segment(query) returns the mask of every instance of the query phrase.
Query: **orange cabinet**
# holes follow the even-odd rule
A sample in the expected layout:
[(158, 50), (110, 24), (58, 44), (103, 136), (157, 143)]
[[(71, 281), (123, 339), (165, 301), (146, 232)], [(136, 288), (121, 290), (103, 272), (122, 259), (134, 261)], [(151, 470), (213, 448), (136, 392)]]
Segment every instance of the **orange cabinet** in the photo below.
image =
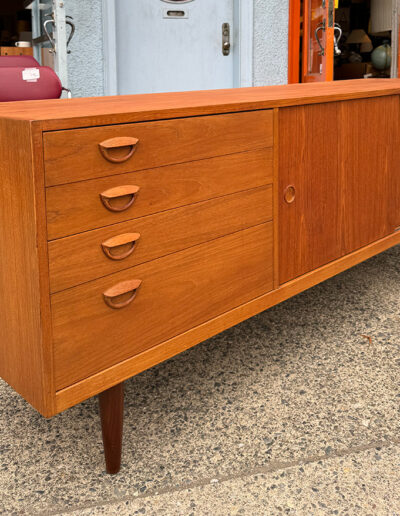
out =
[(26, 55), (33, 56), (33, 51), (32, 47), (0, 47), (0, 55), (3, 56), (13, 56)]
[(0, 376), (46, 417), (50, 417), (99, 393), (107, 470), (117, 472), (120, 462), (122, 427), (122, 384), (125, 380), (400, 242), (400, 225), (399, 116), (400, 80), (370, 80), (240, 89), (102, 98), (3, 103), (0, 111)]

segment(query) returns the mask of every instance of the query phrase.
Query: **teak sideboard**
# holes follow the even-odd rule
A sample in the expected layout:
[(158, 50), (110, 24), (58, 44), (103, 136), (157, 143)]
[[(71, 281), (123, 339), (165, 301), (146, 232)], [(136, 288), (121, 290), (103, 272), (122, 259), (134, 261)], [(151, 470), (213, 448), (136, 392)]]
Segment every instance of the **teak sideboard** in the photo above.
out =
[(47, 418), (99, 393), (101, 416), (107, 471), (117, 473), (120, 465), (123, 411), (123, 382), (130, 377), (400, 242), (400, 80), (362, 80), (330, 83), (117, 97), (11, 103), (0, 105), (0, 376)]

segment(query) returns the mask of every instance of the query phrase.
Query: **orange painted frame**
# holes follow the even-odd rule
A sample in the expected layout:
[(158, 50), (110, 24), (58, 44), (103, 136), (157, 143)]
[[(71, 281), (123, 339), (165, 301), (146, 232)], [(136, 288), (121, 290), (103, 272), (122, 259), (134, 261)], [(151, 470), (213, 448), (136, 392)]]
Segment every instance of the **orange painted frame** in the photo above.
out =
[(309, 59), (308, 52), (308, 44), (312, 37), (309, 28), (309, 21), (313, 20), (314, 9), (312, 9), (307, 1), (304, 1), (303, 22), (302, 68), (302, 73), (301, 82), (327, 82), (333, 80), (334, 56), (334, 28), (328, 25), (329, 11), (329, 6), (327, 2), (322, 8), (325, 12), (324, 17), (326, 25), (324, 33), (325, 40), (324, 42), (325, 50), (322, 59), (322, 69), (319, 76), (317, 74), (308, 72)]
[(288, 83), (291, 84), (300, 82), (300, 50), (301, 6), (301, 0), (290, 0), (289, 9), (289, 23), (288, 64)]
[[(301, 4), (302, 0), (289, 0), (289, 19), (288, 52), (288, 84), (301, 83), (303, 71), (300, 70), (300, 52), (302, 53), (304, 61), (304, 47), (302, 50), (300, 46), (301, 28)], [(327, 56), (331, 61), (333, 61), (334, 49), (334, 32), (333, 28), (327, 27), (326, 32)], [(325, 81), (333, 81), (333, 62), (331, 67), (327, 66), (325, 72), (326, 76)], [(303, 24), (305, 17), (303, 13)]]
[(397, 77), (400, 78), (400, 11), (400, 1), (398, 1), (398, 32), (397, 47), (398, 45), (397, 52)]

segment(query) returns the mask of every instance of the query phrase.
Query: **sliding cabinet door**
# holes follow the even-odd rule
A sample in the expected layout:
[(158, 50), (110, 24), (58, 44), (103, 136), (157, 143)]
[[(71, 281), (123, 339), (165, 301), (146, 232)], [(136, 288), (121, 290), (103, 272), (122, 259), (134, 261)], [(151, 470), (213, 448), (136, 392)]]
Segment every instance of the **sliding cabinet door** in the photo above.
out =
[(398, 95), (392, 96), (337, 102), (280, 109), (279, 118), (279, 273), (280, 283), (286, 282), (393, 233), (400, 225), (400, 102)]
[(280, 284), (290, 280), (340, 257), (341, 249), (340, 220), (340, 194), (338, 156), (338, 103), (329, 103), (281, 109), (279, 117), (279, 269)]
[(339, 103), (339, 116), (340, 126), (338, 135), (339, 145), (339, 161), (341, 182), (342, 236), (342, 254), (347, 254), (391, 233), (400, 225), (399, 197), (400, 167), (399, 123), (400, 115), (398, 95), (378, 98), (349, 101)]

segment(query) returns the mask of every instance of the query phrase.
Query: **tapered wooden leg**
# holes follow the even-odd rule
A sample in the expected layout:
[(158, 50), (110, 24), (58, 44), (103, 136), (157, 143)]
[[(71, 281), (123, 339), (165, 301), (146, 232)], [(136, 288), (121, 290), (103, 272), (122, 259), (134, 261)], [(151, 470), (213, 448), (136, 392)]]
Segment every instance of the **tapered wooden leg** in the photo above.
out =
[(106, 469), (109, 474), (115, 474), (119, 472), (121, 463), (122, 442), (123, 428), (123, 409), (124, 401), (123, 382), (99, 394), (99, 404), (104, 450)]

